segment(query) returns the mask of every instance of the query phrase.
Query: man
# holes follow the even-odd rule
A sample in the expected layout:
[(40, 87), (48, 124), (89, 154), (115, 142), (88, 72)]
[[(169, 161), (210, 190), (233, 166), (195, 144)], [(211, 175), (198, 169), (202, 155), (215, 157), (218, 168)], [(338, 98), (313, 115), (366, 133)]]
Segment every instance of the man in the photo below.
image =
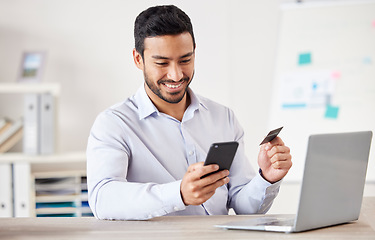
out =
[[(145, 82), (135, 95), (101, 113), (97, 118), (90, 133), (87, 150), (87, 166), (89, 197), (90, 206), (95, 216), (100, 219), (147, 219), (164, 215), (204, 215), (227, 214), (230, 207), (238, 214), (265, 213), (270, 207), (279, 190), (280, 180), (285, 176), (292, 165), (290, 151), (278, 137), (270, 143), (261, 146), (258, 159), (260, 169), (258, 174), (253, 170), (244, 154), (244, 133), (233, 113), (230, 109), (195, 94), (189, 87), (194, 75), (195, 43), (192, 25), (188, 16), (176, 6), (157, 6), (145, 10), (136, 18), (134, 31), (135, 43), (133, 54), (135, 65), (143, 72)], [(217, 165), (202, 166), (209, 148), (213, 142), (238, 141), (239, 146), (230, 171), (224, 170), (201, 179), (200, 177), (219, 169)]]

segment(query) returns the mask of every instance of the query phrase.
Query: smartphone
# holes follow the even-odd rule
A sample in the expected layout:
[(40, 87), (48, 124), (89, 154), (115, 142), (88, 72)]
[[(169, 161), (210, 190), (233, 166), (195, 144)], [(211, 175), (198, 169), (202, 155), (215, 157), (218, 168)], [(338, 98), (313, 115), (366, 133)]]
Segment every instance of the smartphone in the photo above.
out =
[(236, 153), (239, 144), (235, 141), (230, 141), (232, 142), (224, 142), (214, 143), (211, 145), (205, 161), (204, 166), (212, 164), (218, 164), (219, 166), (219, 170), (205, 175), (200, 178), (202, 178), (223, 170), (229, 170)]

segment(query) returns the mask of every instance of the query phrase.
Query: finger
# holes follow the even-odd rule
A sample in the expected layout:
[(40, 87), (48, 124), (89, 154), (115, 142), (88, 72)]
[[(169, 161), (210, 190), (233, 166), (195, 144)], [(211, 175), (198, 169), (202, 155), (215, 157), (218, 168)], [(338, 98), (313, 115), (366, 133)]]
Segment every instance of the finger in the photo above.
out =
[(270, 143), (274, 146), (277, 145), (281, 145), (279, 146), (284, 145), (284, 143), (281, 138), (277, 136), (277, 137), (273, 139)]
[(272, 158), (275, 154), (282, 153), (290, 153), (290, 148), (286, 146), (274, 146), (267, 152), (268, 156), (268, 157)]
[(271, 163), (275, 163), (277, 161), (286, 161), (291, 160), (291, 155), (288, 153), (276, 153), (278, 154), (274, 154), (270, 159)]
[(206, 188), (205, 190), (207, 191), (205, 195), (206, 200), (207, 200), (213, 196), (211, 195), (214, 195), (216, 191), (216, 189), (228, 183), (229, 182), (229, 178), (224, 178), (226, 179), (223, 179), (218, 182), (217, 182), (214, 184), (215, 186), (212, 185)]
[(197, 163), (191, 164), (188, 168), (187, 172), (192, 172), (196, 171), (201, 168), (202, 168), (204, 164), (203, 162), (199, 162)]
[(262, 144), (260, 147), (260, 152), (263, 152), (264, 153), (271, 149), (273, 145), (269, 142), (268, 143)]
[(289, 154), (277, 154), (271, 158), (270, 161), (272, 165), (277, 167), (278, 169), (281, 166), (291, 166), (291, 155)]
[(217, 181), (226, 177), (229, 175), (229, 171), (227, 170), (223, 170), (205, 177), (201, 179), (201, 184), (205, 186), (217, 182)]
[(219, 170), (219, 166), (216, 164), (212, 164), (204, 166), (202, 161), (200, 164), (192, 164), (191, 167), (193, 167), (189, 170), (190, 166), (188, 169), (188, 172), (192, 174), (192, 179), (197, 180), (204, 176), (208, 174)]
[(292, 161), (288, 160), (284, 160), (286, 161), (277, 161), (273, 163), (272, 162), (272, 167), (275, 169), (290, 169), (292, 166)]
[(192, 186), (191, 191), (191, 196), (193, 200), (189, 203), (187, 204), (197, 205), (201, 204), (208, 200), (215, 192), (217, 188), (229, 182), (229, 178), (227, 177), (224, 178), (209, 185), (205, 186), (198, 185)]
[(263, 144), (261, 145), (260, 146), (260, 151), (264, 151), (265, 149), (265, 145), (267, 144)]
[(227, 177), (225, 177), (221, 179), (217, 181), (216, 181), (213, 183), (202, 188), (202, 192), (205, 192), (206, 194), (211, 192), (215, 192), (217, 188), (218, 188), (228, 183), (229, 183), (229, 178)]
[(273, 141), (272, 139), (272, 142), (268, 142), (267, 144), (264, 144), (264, 150), (268, 151), (274, 147), (277, 146), (285, 146), (283, 141), (281, 139), (277, 137), (277, 139), (276, 137)]

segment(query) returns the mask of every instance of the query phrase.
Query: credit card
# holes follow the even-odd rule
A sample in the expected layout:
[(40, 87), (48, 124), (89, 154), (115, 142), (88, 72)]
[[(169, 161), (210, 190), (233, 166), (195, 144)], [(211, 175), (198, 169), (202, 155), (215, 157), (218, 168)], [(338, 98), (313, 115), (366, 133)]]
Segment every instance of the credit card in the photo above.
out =
[(284, 127), (279, 127), (281, 128), (278, 128), (269, 132), (262, 142), (259, 144), (261, 145), (272, 141), (279, 133), (282, 129)]

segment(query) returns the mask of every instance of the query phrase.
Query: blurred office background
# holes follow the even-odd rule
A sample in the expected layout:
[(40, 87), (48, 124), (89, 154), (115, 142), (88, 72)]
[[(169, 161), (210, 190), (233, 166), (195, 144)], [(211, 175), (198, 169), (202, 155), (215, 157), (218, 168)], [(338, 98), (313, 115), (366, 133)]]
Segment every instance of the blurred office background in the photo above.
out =
[[(175, 4), (189, 15), (193, 23), (197, 45), (196, 54), (196, 72), (191, 87), (198, 93), (232, 108), (237, 116), (245, 131), (246, 149), (249, 159), (255, 167), (260, 141), (271, 128), (280, 123), (269, 118), (276, 118), (273, 103), (278, 89), (274, 89), (277, 73), (277, 58), (280, 54), (280, 37), (284, 27), (281, 23), (283, 11), (280, 7), (282, 3), (295, 3), (295, 1), (263, 0), (250, 1), (246, 0), (219, 0), (161, 1), (145, 0), (135, 1), (113, 0), (0, 0), (0, 82), (16, 82), (21, 62), (23, 51), (47, 51), (47, 57), (42, 82), (55, 82), (60, 84), (61, 88), (58, 105), (57, 148), (59, 152), (80, 151), (85, 150), (90, 129), (98, 113), (115, 103), (122, 101), (136, 92), (143, 82), (142, 72), (135, 67), (132, 57), (132, 50), (134, 46), (133, 26), (136, 16), (147, 7), (159, 4)], [(276, 203), (272, 210), (277, 213), (285, 209), (294, 210), (298, 201), (299, 175), (294, 173), (295, 178), (290, 179), (290, 186), (281, 191), (280, 202)], [(3, 94), (0, 98), (0, 114), (15, 118), (22, 114), (22, 101), (19, 97)], [(370, 68), (374, 68), (375, 52), (366, 54)], [(294, 161), (299, 172), (304, 160), (301, 153)], [(364, 194), (375, 195), (375, 189), (370, 183)], [(340, 120), (338, 116), (328, 115), (331, 125)], [(312, 1), (307, 2), (317, 3), (328, 2), (334, 4), (348, 1)], [(288, 130), (287, 125), (280, 136), (287, 139)], [(309, 128), (309, 122), (301, 121), (300, 127)], [(309, 46), (301, 47), (301, 51), (310, 51)], [(298, 23), (300, 19), (293, 19)], [(339, 76), (343, 72), (336, 72)]]
[[(196, 73), (191, 87), (201, 94), (233, 108), (246, 129), (249, 141), (248, 147), (256, 152), (259, 140), (268, 129), (268, 118), (276, 50), (279, 14), (278, 1), (128, 1), (88, 1), (82, 0), (66, 1), (54, 0), (10, 1), (0, 0), (0, 82), (15, 82), (17, 78), (23, 51), (47, 50), (47, 59), (42, 82), (57, 82), (61, 84), (61, 90), (59, 106), (59, 150), (64, 151), (81, 150), (85, 148), (90, 128), (97, 114), (113, 104), (122, 101), (133, 94), (143, 84), (143, 74), (133, 65), (132, 50), (134, 46), (133, 29), (135, 17), (145, 8), (158, 4), (176, 4), (190, 16), (193, 23), (197, 42), (196, 57)], [(8, 102), (1, 101), (0, 109), (17, 112), (16, 108)]]

